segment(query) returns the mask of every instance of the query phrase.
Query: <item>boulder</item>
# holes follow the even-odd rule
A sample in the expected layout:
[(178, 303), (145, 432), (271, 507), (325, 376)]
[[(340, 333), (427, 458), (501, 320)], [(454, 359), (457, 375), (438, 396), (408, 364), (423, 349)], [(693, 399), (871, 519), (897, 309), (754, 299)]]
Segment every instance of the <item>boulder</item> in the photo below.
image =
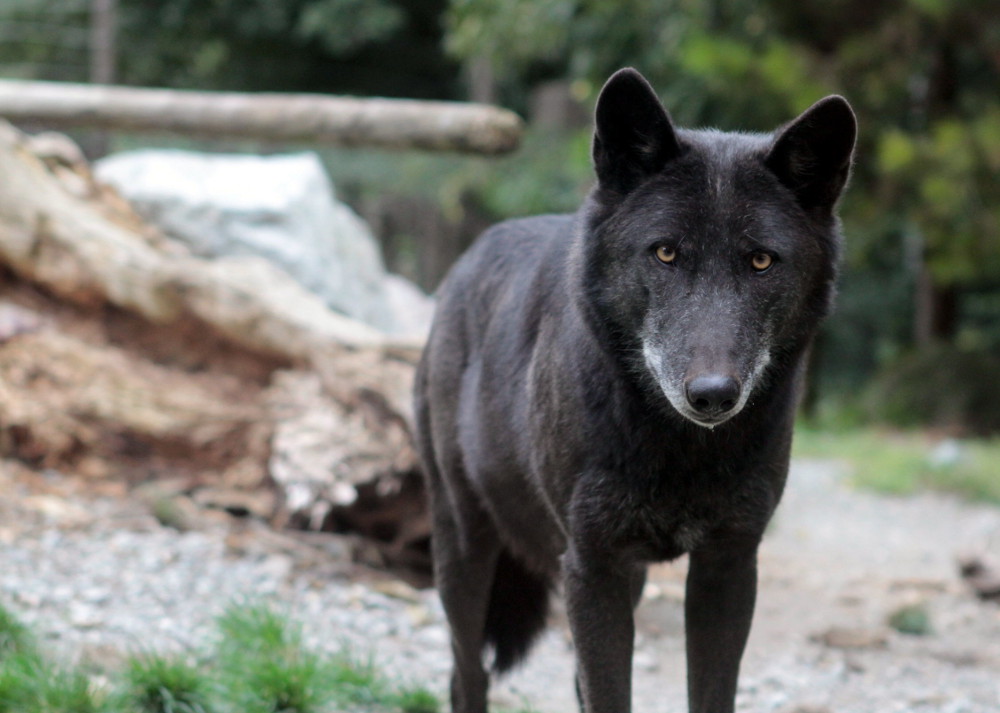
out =
[(398, 289), (389, 287), (379, 248), (367, 224), (347, 206), (335, 199), (334, 189), (317, 155), (311, 152), (270, 156), (206, 154), (175, 150), (143, 150), (113, 155), (96, 163), (95, 176), (120, 191), (146, 220), (189, 247), (195, 254), (207, 257), (257, 255), (274, 263), (323, 300), (331, 308), (392, 335), (422, 333), (428, 322), (413, 324), (419, 309), (397, 316), (394, 311)]

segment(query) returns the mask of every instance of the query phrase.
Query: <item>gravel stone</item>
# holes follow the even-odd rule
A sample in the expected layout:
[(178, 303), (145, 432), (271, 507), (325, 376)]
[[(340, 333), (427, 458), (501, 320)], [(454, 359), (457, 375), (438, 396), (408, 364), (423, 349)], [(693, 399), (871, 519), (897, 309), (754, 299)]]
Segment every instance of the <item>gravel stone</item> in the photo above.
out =
[[(934, 494), (890, 499), (847, 489), (843, 469), (835, 463), (796, 462), (784, 501), (761, 550), (757, 614), (743, 666), (737, 709), (743, 713), (888, 713), (895, 711), (950, 713), (994, 713), (1000, 709), (1000, 605), (978, 601), (957, 578), (956, 554), (1000, 547), (1000, 510)], [(66, 660), (112, 663), (133, 652), (190, 650), (204, 645), (213, 634), (212, 620), (232, 603), (261, 600), (272, 603), (302, 622), (306, 643), (333, 652), (347, 646), (362, 657), (370, 655), (393, 676), (425, 685), (444, 697), (450, 669), (449, 634), (435, 592), (419, 591), (327, 555), (301, 558), (295, 552), (226, 545), (236, 524), (215, 523), (208, 530), (180, 532), (158, 524), (138, 501), (77, 494), (70, 508), (34, 505), (23, 488), (5, 484), (0, 460), (0, 600), (40, 634), (48, 648)], [(682, 585), (686, 566), (684, 561), (652, 568), (646, 600), (639, 608), (633, 692), (635, 709), (647, 713), (683, 713), (685, 704)], [(552, 623), (525, 666), (493, 687), (493, 705), (513, 708), (528, 705), (542, 713), (576, 710), (573, 654), (562, 611), (557, 604)], [(916, 637), (883, 630), (887, 615), (914, 598), (925, 603), (934, 626), (929, 635)], [(885, 645), (843, 649), (824, 644), (823, 631), (879, 631)], [(57, 486), (61, 477), (53, 472), (46, 480)]]

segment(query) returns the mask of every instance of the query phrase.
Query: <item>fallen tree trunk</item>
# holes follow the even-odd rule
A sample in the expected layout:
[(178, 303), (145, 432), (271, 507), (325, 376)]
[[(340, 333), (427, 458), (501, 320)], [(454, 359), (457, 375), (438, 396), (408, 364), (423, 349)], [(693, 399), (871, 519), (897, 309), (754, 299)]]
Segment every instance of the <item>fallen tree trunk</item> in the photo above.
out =
[[(321, 299), (303, 288), (285, 273), (262, 258), (245, 257), (208, 260), (194, 257), (183, 247), (151, 231), (135, 228), (142, 223), (133, 215), (109, 213), (106, 206), (68, 192), (33, 152), (27, 138), (8, 124), (0, 122), (0, 259), (22, 276), (77, 304), (100, 304), (106, 302), (135, 312), (153, 323), (161, 324), (193, 316), (248, 349), (297, 362), (309, 361), (313, 354), (348, 349), (382, 349), (389, 343), (380, 332), (329, 310)], [(94, 199), (102, 189), (93, 184)]]
[(12, 121), (37, 123), (55, 129), (82, 128), (164, 132), (202, 137), (242, 138), (281, 141), (490, 154), (507, 153), (517, 148), (523, 125), (515, 113), (488, 105), (391, 99), (367, 99), (297, 94), (260, 94), (204, 92), (0, 79), (0, 115)]
[(0, 338), (0, 454), (40, 467), (68, 467), (91, 478), (124, 477), (160, 469), (190, 470), (191, 465), (225, 483), (237, 482), (258, 486), (265, 480), (270, 427), (266, 422), (266, 411), (255, 397), (260, 388), (249, 389), (242, 379), (209, 373), (198, 375), (152, 363), (113, 345), (93, 344), (51, 328), (39, 320), (16, 337)]

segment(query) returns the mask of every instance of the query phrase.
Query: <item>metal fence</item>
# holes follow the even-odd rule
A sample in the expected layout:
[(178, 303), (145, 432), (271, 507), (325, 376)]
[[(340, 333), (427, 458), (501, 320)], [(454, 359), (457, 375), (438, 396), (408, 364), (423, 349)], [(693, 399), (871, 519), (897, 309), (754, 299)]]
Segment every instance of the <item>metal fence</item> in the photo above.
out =
[(109, 83), (115, 80), (115, 30), (118, 7), (118, 0), (0, 0), (0, 77), (64, 81)]

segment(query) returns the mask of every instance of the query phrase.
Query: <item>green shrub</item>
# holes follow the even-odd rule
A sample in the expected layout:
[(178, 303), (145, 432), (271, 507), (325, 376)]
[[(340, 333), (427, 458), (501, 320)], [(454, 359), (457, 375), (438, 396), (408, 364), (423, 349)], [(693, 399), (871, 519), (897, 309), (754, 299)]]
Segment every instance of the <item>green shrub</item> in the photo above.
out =
[(1000, 433), (1000, 357), (988, 352), (965, 350), (947, 345), (939, 345), (902, 357), (883, 370), (875, 379), (866, 396), (866, 403), (871, 414), (878, 420), (901, 427), (927, 426), (980, 435)]

